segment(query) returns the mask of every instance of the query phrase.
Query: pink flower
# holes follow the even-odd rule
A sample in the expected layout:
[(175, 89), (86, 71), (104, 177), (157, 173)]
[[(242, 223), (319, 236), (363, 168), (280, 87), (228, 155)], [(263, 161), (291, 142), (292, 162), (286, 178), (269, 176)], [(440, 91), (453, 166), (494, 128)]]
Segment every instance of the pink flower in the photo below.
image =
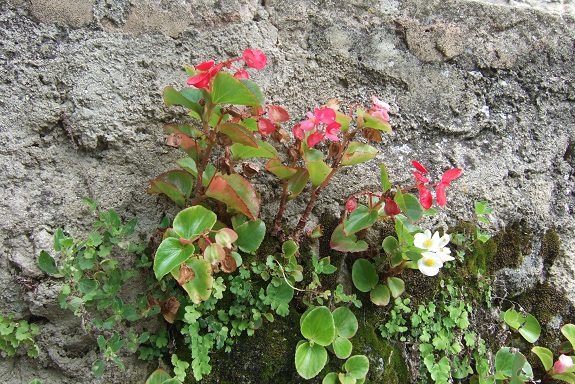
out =
[(571, 357), (561, 354), (558, 359), (553, 366), (554, 373), (556, 374), (560, 374), (565, 372), (567, 368), (572, 367), (573, 365), (573, 361)]
[(308, 119), (300, 123), (299, 128), (304, 131), (314, 131), (308, 138), (307, 143), (310, 148), (319, 142), (328, 138), (334, 141), (339, 141), (337, 135), (340, 131), (341, 124), (336, 121), (336, 112), (331, 108), (314, 108), (314, 114), (307, 112)]
[(389, 104), (386, 103), (380, 100), (376, 97), (372, 96), (373, 107), (368, 110), (367, 113), (372, 116), (378, 118), (387, 122), (389, 122), (389, 116), (388, 112), (390, 108)]
[(267, 135), (275, 131), (276, 130), (275, 126), (269, 119), (263, 118), (259, 118), (257, 123), (258, 129), (259, 132), (263, 135)]
[(308, 135), (307, 142), (308, 145), (311, 149), (316, 144), (321, 141), (324, 140), (324, 136), (323, 133), (318, 131), (319, 132), (315, 132), (309, 136)]
[(256, 50), (246, 49), (243, 54), (243, 58), (246, 64), (250, 67), (259, 70), (263, 69), (267, 63), (268, 59), (262, 52), (261, 50)]
[(221, 63), (215, 66), (214, 65), (214, 61), (210, 60), (202, 63), (195, 67), (196, 70), (201, 72), (191, 77), (187, 80), (187, 84), (193, 86), (197, 88), (209, 88), (209, 84), (213, 77), (222, 69), (223, 65)]
[(213, 67), (215, 63), (213, 60), (208, 60), (210, 61), (206, 61), (196, 66), (195, 67), (196, 70), (201, 71), (206, 71)]

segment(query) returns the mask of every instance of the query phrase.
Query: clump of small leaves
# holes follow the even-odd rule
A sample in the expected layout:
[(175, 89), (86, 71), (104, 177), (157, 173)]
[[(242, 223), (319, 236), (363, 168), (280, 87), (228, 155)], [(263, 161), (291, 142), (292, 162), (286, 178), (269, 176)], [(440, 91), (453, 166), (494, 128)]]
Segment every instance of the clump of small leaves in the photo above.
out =
[(40, 350), (34, 339), (35, 335), (39, 333), (39, 326), (35, 324), (30, 324), (25, 320), (14, 320), (14, 315), (7, 315), (7, 316), (0, 314), (0, 351), (7, 356), (14, 356), (19, 349), (25, 349), (29, 357), (37, 358)]

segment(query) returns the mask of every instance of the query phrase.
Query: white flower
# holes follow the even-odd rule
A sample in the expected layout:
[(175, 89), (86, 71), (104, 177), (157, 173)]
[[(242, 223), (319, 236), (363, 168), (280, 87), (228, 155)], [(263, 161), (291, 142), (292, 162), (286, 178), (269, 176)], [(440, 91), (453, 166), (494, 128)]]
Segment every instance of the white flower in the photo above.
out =
[(422, 233), (415, 234), (414, 239), (414, 245), (419, 248), (424, 249), (431, 252), (435, 252), (439, 249), (440, 243), (439, 233), (435, 232), (432, 237), (430, 230), (426, 230)]
[(434, 276), (438, 274), (439, 270), (443, 265), (443, 262), (439, 255), (433, 252), (424, 252), (421, 259), (419, 259), (417, 263), (419, 269), (424, 275), (429, 276)]

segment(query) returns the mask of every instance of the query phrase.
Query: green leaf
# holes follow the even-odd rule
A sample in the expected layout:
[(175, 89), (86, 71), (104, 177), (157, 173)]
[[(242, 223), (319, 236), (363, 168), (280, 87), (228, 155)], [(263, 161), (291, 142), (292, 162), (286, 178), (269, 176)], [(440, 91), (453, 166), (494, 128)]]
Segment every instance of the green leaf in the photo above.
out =
[(238, 238), (235, 243), (241, 250), (247, 253), (252, 253), (256, 251), (259, 247), (265, 236), (266, 228), (265, 223), (261, 220), (257, 220), (253, 221), (247, 221), (242, 224), (234, 229), (238, 236)]
[(332, 343), (336, 335), (335, 323), (332, 315), (328, 308), (324, 306), (320, 306), (312, 309), (301, 322), (301, 332), (304, 337), (310, 341), (323, 346), (326, 346)]
[(405, 284), (403, 280), (399, 278), (395, 277), (388, 277), (387, 280), (387, 284), (389, 287), (392, 296), (395, 298), (399, 297), (405, 290)]
[(271, 283), (267, 285), (266, 292), (266, 298), (265, 303), (270, 305), (272, 309), (276, 311), (278, 315), (283, 316), (287, 316), (289, 313), (289, 304), (293, 297), (294, 291), (292, 287), (284, 280), (282, 280), (282, 283), (277, 287)]
[(253, 158), (277, 158), (278, 156), (277, 150), (270, 144), (259, 139), (255, 141), (257, 141), (259, 147), (256, 148), (237, 143), (232, 145), (230, 148), (232, 154), (233, 160), (237, 161), (242, 160)]
[(372, 263), (365, 259), (357, 259), (354, 263), (352, 269), (352, 280), (355, 286), (359, 291), (364, 292), (368, 292), (374, 288), (377, 284), (379, 280), (376, 270)]
[(336, 356), (341, 359), (345, 359), (349, 357), (351, 354), (353, 346), (350, 340), (346, 338), (340, 337), (336, 337), (336, 338), (333, 343), (333, 350)]
[(296, 347), (295, 360), (296, 370), (300, 376), (307, 380), (308, 380), (316, 376), (324, 367), (327, 361), (327, 352), (324, 347), (318, 344), (314, 344), (307, 342), (303, 342)]
[(282, 244), (282, 252), (286, 257), (290, 257), (294, 255), (298, 252), (298, 245), (295, 241), (291, 240), (288, 240)]
[(365, 377), (369, 371), (369, 362), (368, 358), (364, 355), (356, 355), (349, 358), (345, 363), (344, 368), (347, 372), (347, 373), (353, 377), (357, 380), (361, 379)]
[(575, 384), (575, 376), (574, 374), (569, 372), (567, 372), (560, 374), (556, 374), (552, 375), (552, 379), (559, 380), (572, 384)]
[(339, 377), (338, 379), (338, 374), (334, 372), (331, 372), (327, 374), (322, 381), (322, 384), (340, 384)]
[(335, 250), (343, 252), (360, 252), (364, 251), (368, 248), (368, 244), (365, 241), (361, 240), (358, 241), (356, 235), (345, 236), (343, 224), (339, 224), (336, 228), (332, 234), (330, 242), (330, 247)]
[(566, 324), (561, 328), (561, 332), (568, 340), (571, 343), (572, 349), (575, 349), (575, 325), (573, 324)]
[(379, 306), (385, 306), (389, 303), (390, 299), (390, 292), (387, 286), (381, 284), (377, 284), (370, 292), (370, 300), (375, 304)]
[(544, 371), (548, 371), (552, 368), (553, 364), (553, 356), (552, 352), (548, 349), (543, 347), (535, 346), (530, 350), (538, 356), (544, 367)]
[(422, 218), (423, 214), (423, 208), (419, 202), (417, 198), (410, 194), (402, 194), (399, 188), (394, 198), (394, 200), (398, 205), (403, 213), (413, 222), (417, 222)]
[(164, 276), (184, 262), (194, 254), (195, 248), (193, 245), (189, 244), (183, 245), (178, 238), (167, 238), (162, 241), (156, 252), (156, 255), (154, 261), (154, 271), (157, 279), (159, 280)]
[(391, 127), (389, 123), (379, 118), (374, 117), (368, 114), (361, 108), (357, 108), (358, 125), (363, 127), (376, 129), (382, 131), (390, 132), (392, 131)]
[(368, 144), (352, 141), (347, 148), (344, 153), (341, 162), (342, 166), (349, 166), (358, 164), (363, 163), (374, 158), (378, 153), (377, 149)]
[(222, 133), (228, 136), (233, 142), (256, 148), (258, 147), (257, 141), (253, 134), (248, 130), (242, 126), (238, 124), (226, 122), (220, 124), (216, 127), (217, 131)]
[(308, 169), (312, 186), (317, 187), (321, 185), (332, 171), (332, 168), (327, 165), (323, 160), (323, 155), (321, 151), (313, 149), (308, 149), (304, 151), (304, 160), (305, 160), (307, 169)]
[(338, 111), (334, 111), (336, 112), (336, 122), (340, 123), (341, 125), (340, 130), (342, 133), (346, 133), (348, 131), (352, 118)]
[(201, 206), (194, 206), (185, 209), (179, 212), (174, 219), (173, 228), (178, 235), (182, 238), (192, 241), (196, 240), (204, 231), (209, 230), (217, 223), (217, 215), (213, 212)]
[(525, 323), (526, 319), (517, 311), (513, 309), (508, 309), (504, 314), (504, 320), (512, 329), (516, 330)]
[[(194, 278), (187, 282), (182, 287), (185, 289), (193, 303), (198, 304), (208, 299), (211, 294), (214, 280), (212, 276), (212, 271), (210, 263), (202, 259), (196, 258), (191, 258), (185, 263), (194, 271)], [(176, 280), (179, 276), (179, 269), (176, 268), (171, 271)]]
[(194, 138), (203, 137), (203, 132), (195, 127), (190, 125), (184, 124), (167, 124), (162, 127), (167, 133), (171, 134), (175, 134), (180, 133)]
[(263, 103), (263, 96), (256, 84), (248, 80), (249, 81), (241, 81), (230, 74), (221, 70), (214, 78), (212, 88), (212, 102), (215, 104), (230, 104), (251, 106), (260, 107)]
[(287, 198), (288, 201), (293, 199), (299, 195), (304, 189), (307, 184), (309, 177), (309, 173), (307, 169), (300, 168), (296, 168), (296, 173), (288, 179), (287, 192), (288, 193)]
[(358, 327), (358, 322), (356, 317), (351, 310), (347, 307), (338, 307), (333, 311), (332, 315), (333, 317), (337, 335), (344, 338), (350, 338), (354, 336), (357, 331)]
[(194, 182), (193, 176), (188, 172), (181, 170), (172, 170), (159, 175), (154, 179), (150, 181), (151, 185), (146, 191), (151, 194), (157, 194), (164, 193), (177, 204), (180, 206), (185, 206), (193, 188)]
[(527, 341), (531, 343), (535, 343), (538, 339), (541, 333), (541, 329), (539, 323), (535, 317), (528, 313), (527, 314), (526, 320), (523, 325), (518, 331)]
[(235, 210), (244, 214), (250, 218), (255, 220), (259, 214), (260, 206), (260, 200), (252, 184), (239, 174), (232, 174), (228, 175), (225, 174), (221, 175), (215, 175), (212, 179), (206, 191), (206, 195), (219, 201), (224, 203)]
[(167, 380), (171, 379), (171, 377), (165, 370), (161, 369), (158, 369), (152, 373), (147, 379), (145, 383), (146, 384), (162, 384)]
[(42, 250), (39, 255), (38, 260), (39, 267), (46, 273), (50, 275), (55, 275), (59, 273), (59, 269), (56, 266), (55, 261), (50, 254)]
[(359, 204), (355, 210), (351, 213), (350, 213), (348, 218), (343, 221), (344, 228), (344, 235), (348, 237), (353, 234), (367, 228), (369, 228), (374, 224), (378, 217), (378, 210), (369, 209), (366, 205)]
[(391, 185), (389, 180), (389, 176), (386, 168), (384, 164), (380, 164), (380, 177), (382, 185), (382, 191), (385, 192), (389, 191), (391, 189)]
[(105, 366), (104, 362), (100, 360), (97, 360), (93, 362), (92, 367), (92, 373), (95, 375), (93, 376), (99, 377), (103, 374), (105, 367)]
[(270, 172), (276, 176), (281, 179), (285, 179), (289, 178), (295, 174), (297, 170), (303, 168), (297, 168), (285, 166), (279, 159), (275, 158), (270, 160), (266, 163), (266, 169)]
[(399, 244), (396, 238), (392, 236), (387, 236), (382, 243), (382, 246), (385, 252), (390, 255), (394, 253), (397, 249), (399, 246)]
[(173, 105), (180, 105), (185, 107), (195, 112), (200, 117), (202, 113), (202, 108), (198, 102), (203, 96), (201, 90), (197, 89), (189, 89), (185, 91), (176, 91), (173, 87), (169, 86), (164, 89), (163, 95), (166, 107)]

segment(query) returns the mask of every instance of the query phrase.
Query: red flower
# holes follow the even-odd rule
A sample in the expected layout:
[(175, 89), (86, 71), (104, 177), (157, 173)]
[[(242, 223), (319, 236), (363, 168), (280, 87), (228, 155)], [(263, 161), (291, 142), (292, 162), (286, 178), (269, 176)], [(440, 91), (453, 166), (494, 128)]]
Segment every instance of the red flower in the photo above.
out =
[(323, 133), (318, 131), (319, 132), (315, 132), (309, 136), (308, 135), (307, 142), (308, 145), (311, 149), (316, 144), (321, 141), (324, 140), (324, 136)]
[(331, 108), (314, 108), (314, 114), (308, 111), (307, 116), (310, 118), (300, 123), (299, 128), (304, 131), (314, 131), (308, 138), (307, 143), (310, 148), (327, 137), (333, 141), (339, 141), (337, 135), (340, 131), (341, 124), (336, 121), (336, 112)]
[(267, 63), (268, 58), (263, 54), (261, 50), (256, 50), (246, 49), (244, 51), (243, 58), (246, 64), (250, 67), (259, 70), (263, 69)]
[(234, 76), (235, 78), (240, 79), (249, 79), (249, 75), (248, 72), (243, 69), (239, 69), (235, 72)]
[(201, 72), (191, 77), (187, 80), (187, 84), (193, 86), (197, 88), (204, 88), (208, 89), (211, 81), (222, 68), (223, 64), (219, 64), (214, 67), (214, 61), (210, 60), (202, 63), (195, 67), (195, 69)]
[(425, 167), (424, 167), (418, 162), (414, 160), (412, 160), (412, 163), (413, 165), (416, 169), (424, 174), (427, 174), (428, 172)]
[(378, 118), (387, 122), (390, 120), (388, 112), (390, 108), (389, 104), (386, 103), (381, 101), (376, 97), (372, 95), (373, 107), (368, 110), (367, 113), (372, 116)]
[(446, 201), (445, 188), (449, 186), (451, 181), (459, 177), (462, 173), (462, 169), (455, 168), (447, 171), (442, 175), (442, 180), (437, 186), (435, 191), (437, 204), (441, 206), (446, 206)]
[(298, 124), (292, 128), (292, 132), (294, 136), (297, 140), (304, 140), (305, 138), (305, 134), (303, 130), (302, 129), (300, 124)]

